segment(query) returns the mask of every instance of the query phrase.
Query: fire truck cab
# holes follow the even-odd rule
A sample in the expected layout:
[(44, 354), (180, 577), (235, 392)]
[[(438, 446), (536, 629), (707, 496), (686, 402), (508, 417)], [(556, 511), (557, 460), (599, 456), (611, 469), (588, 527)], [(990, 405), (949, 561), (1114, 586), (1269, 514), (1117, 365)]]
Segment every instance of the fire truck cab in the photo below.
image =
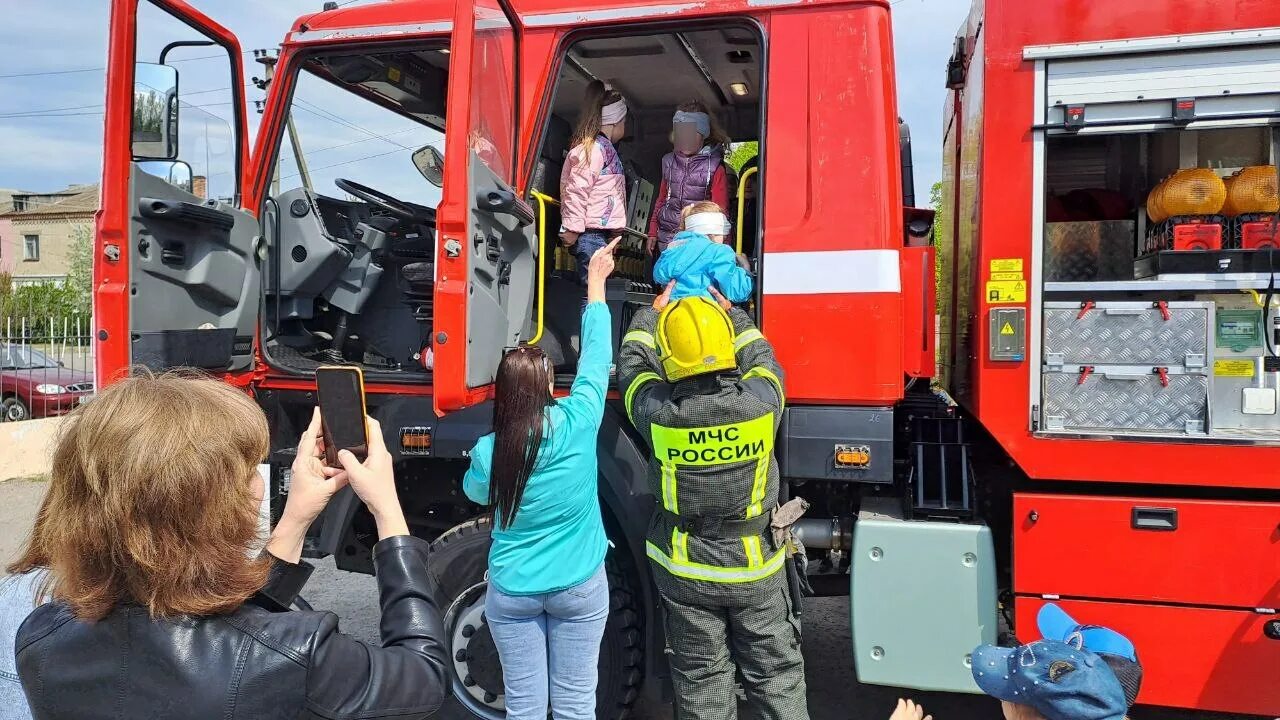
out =
[[(259, 84), (267, 93), (252, 151), (241, 77), (246, 53), (231, 33), (181, 0), (112, 0), (102, 209), (97, 222), (95, 293), (97, 369), (104, 382), (133, 366), (202, 368), (251, 391), (268, 415), (274, 439), (270, 464), (273, 513), (283, 506), (292, 449), (315, 401), (313, 370), (321, 364), (354, 363), (363, 367), (370, 413), (379, 418), (396, 461), (400, 494), (414, 532), (434, 541), (432, 564), (456, 662), (454, 714), (487, 717), (503, 714), (501, 671), (482, 616), (489, 523), (460, 490), (469, 450), (490, 427), (492, 381), (503, 350), (526, 341), (546, 349), (565, 388), (573, 377), (582, 292), (557, 241), (560, 171), (585, 86), (599, 78), (621, 91), (629, 102), (628, 136), (619, 146), (628, 176), (628, 229), (609, 296), (617, 343), (633, 310), (653, 300), (642, 248), (675, 106), (701, 101), (736, 142), (758, 143), (758, 154), (731, 177), (733, 240), (757, 269), (754, 311), (788, 371), (784, 472), (845, 522), (817, 521), (807, 541), (824, 560), (834, 591), (848, 593), (846, 549), (859, 488), (889, 487), (896, 478), (893, 411), (909, 383), (933, 373), (931, 214), (911, 209), (905, 129), (897, 118), (888, 0), (721, 0), (693, 3), (617, 0), (574, 5), (555, 0), (410, 0), (326, 9), (297, 19)], [(647, 453), (618, 403), (608, 409), (600, 433), (600, 493), (613, 548), (607, 561), (614, 602), (601, 659), (600, 717), (620, 717), (666, 676), (661, 625), (642, 544), (653, 505), (646, 479)], [(334, 557), (339, 568), (370, 573), (374, 526), (354, 494), (344, 491), (311, 531), (307, 555)], [(223, 55), (231, 95), (221, 124), (179, 82), (184, 52)], [(976, 626), (963, 633), (968, 649), (982, 637)]]

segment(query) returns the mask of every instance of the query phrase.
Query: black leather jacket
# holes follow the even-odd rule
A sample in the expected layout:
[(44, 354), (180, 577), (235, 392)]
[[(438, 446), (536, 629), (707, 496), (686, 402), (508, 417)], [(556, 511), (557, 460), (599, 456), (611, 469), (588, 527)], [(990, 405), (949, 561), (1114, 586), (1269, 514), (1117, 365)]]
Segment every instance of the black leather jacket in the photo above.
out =
[(20, 627), (15, 645), (19, 674), (35, 720), (151, 718), (177, 720), (399, 718), (424, 718), (439, 709), (449, 689), (440, 615), (429, 595), (426, 542), (402, 535), (378, 542), (373, 553), (380, 594), (382, 648), (371, 647), (338, 632), (338, 617), (328, 612), (284, 612), (312, 569), (307, 564), (291, 565), (276, 560), (268, 585), (260, 595), (228, 615), (153, 621), (143, 606), (120, 605), (99, 622), (78, 622), (63, 603), (51, 602), (35, 610)]

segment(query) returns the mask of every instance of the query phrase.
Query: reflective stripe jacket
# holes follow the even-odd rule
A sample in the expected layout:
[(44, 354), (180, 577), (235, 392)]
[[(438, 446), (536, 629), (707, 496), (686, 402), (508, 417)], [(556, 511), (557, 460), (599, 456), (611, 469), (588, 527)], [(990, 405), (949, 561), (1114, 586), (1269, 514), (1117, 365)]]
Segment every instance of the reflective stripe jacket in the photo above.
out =
[[(618, 378), (629, 417), (653, 451), (649, 468), (649, 484), (660, 506), (684, 519), (748, 519), (768, 514), (777, 503), (779, 475), (774, 456), (774, 444), (784, 405), (782, 373), (772, 349), (746, 313), (736, 308), (729, 312), (734, 325), (738, 374), (702, 376), (671, 385), (665, 381), (654, 338), (658, 314), (649, 307), (636, 313), (619, 353)], [(661, 591), (691, 603), (710, 593), (749, 600), (751, 594), (777, 592), (786, 579), (781, 570), (786, 556), (767, 530), (755, 536), (713, 539), (685, 532), (664, 513), (657, 512), (651, 522), (646, 549)]]

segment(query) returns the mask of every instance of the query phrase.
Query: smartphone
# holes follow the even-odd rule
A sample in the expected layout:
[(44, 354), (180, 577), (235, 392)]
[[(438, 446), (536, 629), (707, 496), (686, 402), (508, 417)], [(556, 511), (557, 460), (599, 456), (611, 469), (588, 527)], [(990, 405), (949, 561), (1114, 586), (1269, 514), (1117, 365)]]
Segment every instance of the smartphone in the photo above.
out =
[(368, 443), (363, 376), (359, 367), (323, 366), (316, 369), (318, 397), (321, 416), (327, 466), (340, 467), (337, 454), (340, 450), (349, 450), (360, 462), (366, 459), (368, 452)]

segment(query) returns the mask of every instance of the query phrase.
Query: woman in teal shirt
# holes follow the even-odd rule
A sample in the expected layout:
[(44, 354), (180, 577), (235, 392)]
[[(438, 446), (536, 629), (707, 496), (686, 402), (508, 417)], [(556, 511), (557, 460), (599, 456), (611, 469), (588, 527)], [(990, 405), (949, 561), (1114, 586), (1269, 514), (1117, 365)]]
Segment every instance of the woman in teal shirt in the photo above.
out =
[(587, 303), (582, 316), (581, 347), (576, 378), (568, 398), (553, 399), (554, 372), (548, 359), (538, 347), (524, 345), (506, 354), (497, 373), (492, 434), (481, 438), (471, 452), (471, 465), (464, 479), (464, 491), (472, 501), (489, 506), (494, 516), (485, 613), (504, 669), (505, 701), (508, 720), (546, 720), (549, 700), (555, 720), (594, 720), (599, 648), (609, 610), (609, 591), (603, 562), (608, 547), (597, 494), (596, 440), (603, 414), (612, 357), (611, 323), (603, 286), (614, 267), (615, 240), (592, 255), (587, 272)]

